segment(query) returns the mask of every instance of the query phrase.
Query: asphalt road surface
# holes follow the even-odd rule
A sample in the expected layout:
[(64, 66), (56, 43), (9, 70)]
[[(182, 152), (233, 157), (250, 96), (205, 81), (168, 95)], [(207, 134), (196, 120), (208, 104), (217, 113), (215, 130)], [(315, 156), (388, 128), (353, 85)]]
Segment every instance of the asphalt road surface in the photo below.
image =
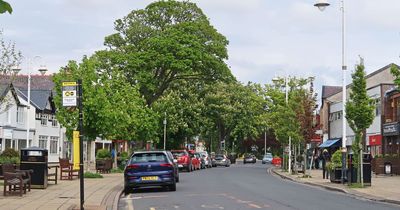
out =
[(379, 210), (400, 209), (400, 206), (376, 202), (364, 199), (353, 197), (342, 193), (330, 191), (317, 187), (297, 183), (282, 179), (272, 174), (269, 169), (270, 165), (262, 165), (260, 160), (255, 164), (232, 164), (231, 167), (222, 167), (200, 170), (189, 173), (185, 172), (180, 173), (180, 181), (177, 185), (177, 192), (170, 192), (161, 188), (151, 188), (135, 190), (135, 192), (126, 196), (122, 196), (119, 201), (118, 209), (123, 210), (237, 210), (271, 209), (284, 210), (354, 210), (358, 209), (363, 210)]

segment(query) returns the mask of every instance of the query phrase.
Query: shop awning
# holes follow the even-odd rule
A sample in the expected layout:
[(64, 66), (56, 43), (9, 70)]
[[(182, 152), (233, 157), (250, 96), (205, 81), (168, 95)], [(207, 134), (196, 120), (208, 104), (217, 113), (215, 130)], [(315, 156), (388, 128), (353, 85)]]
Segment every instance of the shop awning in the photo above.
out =
[(320, 148), (327, 148), (333, 146), (340, 146), (339, 143), (341, 142), (338, 142), (342, 139), (338, 138), (336, 139), (329, 139), (318, 146)]

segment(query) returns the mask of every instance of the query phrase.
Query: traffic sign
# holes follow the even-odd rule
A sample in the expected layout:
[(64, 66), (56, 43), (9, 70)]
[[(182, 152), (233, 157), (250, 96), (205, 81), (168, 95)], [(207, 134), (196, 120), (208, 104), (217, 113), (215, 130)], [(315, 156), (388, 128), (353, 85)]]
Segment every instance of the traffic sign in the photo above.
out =
[(63, 106), (66, 107), (73, 107), (77, 106), (77, 98), (76, 94), (77, 88), (77, 83), (75, 82), (62, 82), (62, 98)]

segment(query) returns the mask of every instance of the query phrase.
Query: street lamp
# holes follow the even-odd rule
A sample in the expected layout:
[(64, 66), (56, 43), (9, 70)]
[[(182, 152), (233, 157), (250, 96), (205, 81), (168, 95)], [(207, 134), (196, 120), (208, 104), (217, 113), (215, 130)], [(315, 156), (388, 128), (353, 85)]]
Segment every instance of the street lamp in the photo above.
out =
[[(288, 104), (288, 81), (289, 79), (287, 75), (286, 74), (284, 78), (285, 86), (285, 100), (287, 106)], [(291, 173), (291, 136), (289, 134), (289, 153), (288, 157), (289, 155), (288, 166), (288, 171), (290, 175)], [(276, 78), (273, 78), (273, 81), (277, 81), (280, 79)]]
[(164, 126), (164, 151), (166, 148), (166, 124), (167, 126), (166, 112), (164, 112), (164, 116), (165, 114), (163, 122)]
[[(342, 28), (341, 26), (342, 32), (342, 180), (341, 180), (343, 185), (345, 178), (346, 180), (346, 171), (345, 173), (346, 165), (345, 163), (346, 159), (346, 152), (347, 154), (346, 142), (347, 138), (346, 133), (346, 114), (345, 110), (346, 96), (346, 70), (347, 68), (345, 64), (345, 17), (344, 0), (341, 0), (342, 23)], [(319, 0), (314, 6), (318, 7), (322, 12), (325, 8), (325, 7), (331, 5), (325, 0)]]
[[(42, 58), (39, 56), (35, 56), (34, 58), (28, 58), (27, 61), (28, 68), (27, 66), (28, 72), (28, 77), (27, 102), (27, 109), (26, 126), (27, 124), (26, 131), (26, 144), (28, 147), (29, 143), (29, 128), (30, 124), (29, 117), (31, 92), (31, 67), (33, 66), (33, 62), (37, 60)], [(47, 70), (47, 69), (44, 65), (40, 65), (39, 71), (42, 72), (46, 72)], [(17, 68), (13, 68), (12, 71), (17, 73), (18, 72), (21, 70), (20, 68), (16, 67)]]

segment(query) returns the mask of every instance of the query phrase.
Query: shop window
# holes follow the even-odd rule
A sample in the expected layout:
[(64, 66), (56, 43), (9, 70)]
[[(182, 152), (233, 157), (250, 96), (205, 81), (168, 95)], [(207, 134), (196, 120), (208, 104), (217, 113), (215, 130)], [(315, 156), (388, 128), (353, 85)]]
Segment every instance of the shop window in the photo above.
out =
[(381, 115), (381, 101), (379, 98), (375, 100), (375, 116), (377, 116)]

